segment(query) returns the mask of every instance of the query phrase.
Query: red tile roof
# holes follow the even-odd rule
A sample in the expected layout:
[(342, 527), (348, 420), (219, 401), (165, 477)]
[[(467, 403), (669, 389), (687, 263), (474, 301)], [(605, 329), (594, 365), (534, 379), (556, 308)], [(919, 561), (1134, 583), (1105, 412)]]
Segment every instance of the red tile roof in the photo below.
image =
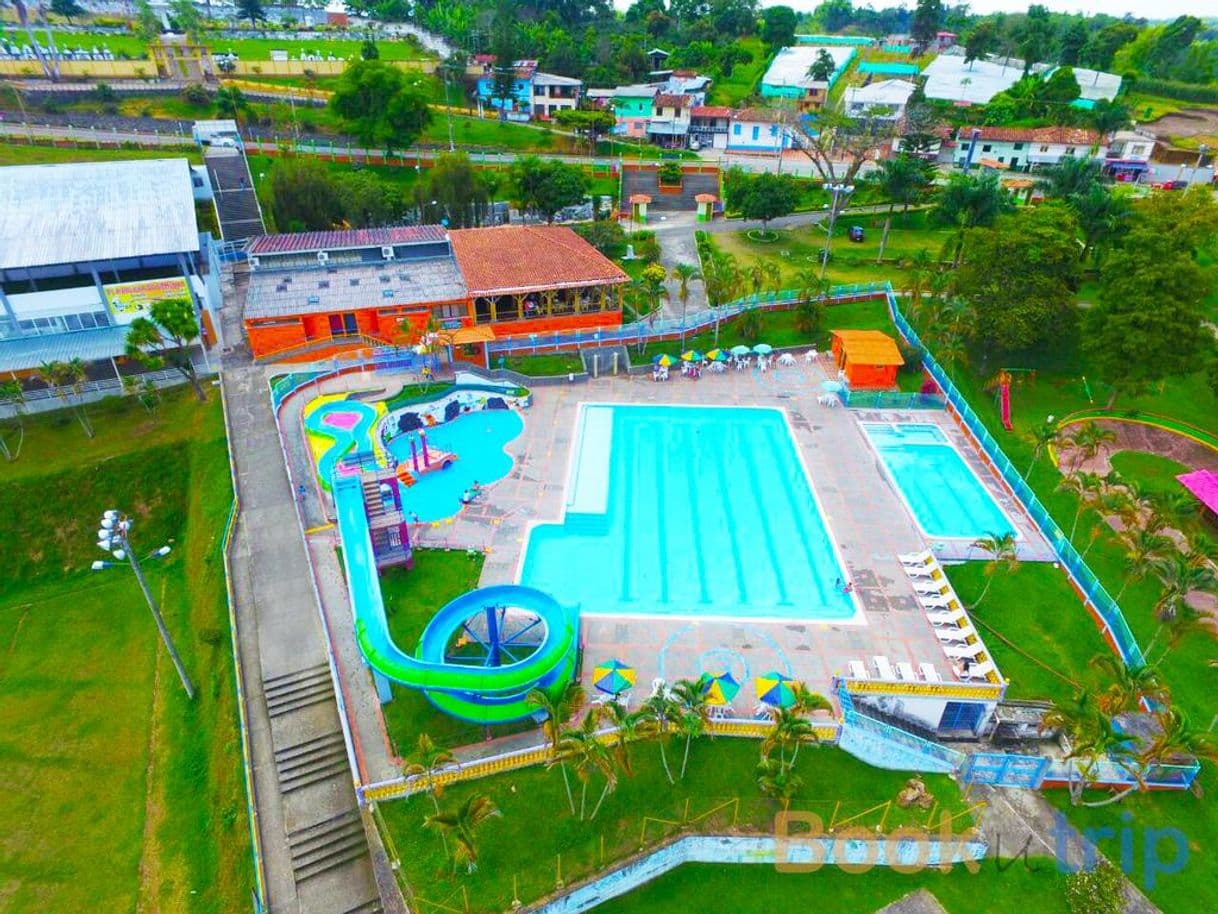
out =
[(656, 95), (653, 102), (653, 108), (658, 109), (663, 107), (684, 108), (693, 106), (694, 99), (692, 96), (684, 94), (666, 94), (662, 93)]
[(965, 126), (958, 130), (958, 139), (963, 141), (971, 138), (973, 129), (980, 130), (979, 139), (1003, 142), (1023, 142), (1047, 144), (1060, 144), (1088, 146), (1099, 142), (1100, 138), (1099, 134), (1082, 128), (1064, 127), (1020, 128), (986, 126), (975, 128)]
[(454, 255), (471, 297), (476, 296), (601, 284), (626, 283), (630, 278), (617, 266), (569, 228), (556, 226), (503, 226), (490, 228), (453, 230), (450, 235)]
[(763, 108), (748, 108), (734, 112), (733, 120), (741, 122), (766, 123), (772, 123), (781, 124), (787, 121), (786, 113), (780, 110)]
[(423, 243), (445, 241), (446, 230), (439, 226), (411, 226), (407, 227), (375, 228), (340, 231), (318, 231), (262, 236), (254, 239), (249, 250), (252, 255), (276, 254), (369, 247), (400, 244)]
[(730, 117), (732, 113), (732, 108), (725, 106), (695, 106), (691, 111), (691, 117), (712, 118), (726, 118)]

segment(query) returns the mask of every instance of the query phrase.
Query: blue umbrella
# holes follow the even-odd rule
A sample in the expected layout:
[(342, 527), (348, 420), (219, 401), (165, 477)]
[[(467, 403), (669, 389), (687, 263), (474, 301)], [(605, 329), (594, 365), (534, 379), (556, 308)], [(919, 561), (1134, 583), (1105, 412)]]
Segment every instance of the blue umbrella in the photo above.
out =
[(749, 346), (742, 345), (738, 345), (731, 348), (730, 351), (731, 355), (739, 357), (749, 355), (752, 351)]
[(768, 355), (773, 352), (773, 348), (768, 344), (760, 343), (752, 347), (752, 352), (761, 355)]

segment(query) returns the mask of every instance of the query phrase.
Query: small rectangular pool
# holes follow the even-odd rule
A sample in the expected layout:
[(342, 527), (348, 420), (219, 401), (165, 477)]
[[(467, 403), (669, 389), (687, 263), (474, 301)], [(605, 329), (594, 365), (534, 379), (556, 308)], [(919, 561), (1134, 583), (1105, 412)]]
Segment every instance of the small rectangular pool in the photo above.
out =
[(928, 538), (976, 539), (992, 533), (1018, 532), (1015, 526), (939, 427), (933, 424), (873, 423), (863, 422), (862, 426), (918, 526)]
[(852, 595), (842, 592), (843, 569), (782, 410), (759, 408), (648, 406), (585, 404), (580, 410), (567, 485), (566, 511), (562, 523), (536, 525), (530, 532), (519, 576), (520, 583), (544, 590), (562, 602), (579, 604), (582, 613), (645, 616), (842, 621), (856, 616)]

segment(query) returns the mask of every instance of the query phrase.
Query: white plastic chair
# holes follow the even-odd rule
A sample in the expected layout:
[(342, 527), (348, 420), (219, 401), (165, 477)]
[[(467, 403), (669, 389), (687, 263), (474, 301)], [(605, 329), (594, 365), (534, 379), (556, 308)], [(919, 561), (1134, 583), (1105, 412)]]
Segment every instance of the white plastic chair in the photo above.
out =
[(919, 669), (924, 679), (928, 682), (943, 682), (942, 678), (933, 663), (925, 662), (919, 663)]
[(971, 664), (969, 669), (961, 672), (961, 678), (968, 679), (982, 679), (987, 678), (989, 673), (996, 672), (996, 666), (989, 660), (979, 663)]
[(852, 660), (848, 662), (851, 678), (865, 680), (871, 678), (864, 663), (858, 660)]
[(973, 659), (985, 651), (984, 645), (978, 641), (973, 643), (960, 646), (954, 645), (944, 645), (944, 653), (949, 657), (956, 660)]

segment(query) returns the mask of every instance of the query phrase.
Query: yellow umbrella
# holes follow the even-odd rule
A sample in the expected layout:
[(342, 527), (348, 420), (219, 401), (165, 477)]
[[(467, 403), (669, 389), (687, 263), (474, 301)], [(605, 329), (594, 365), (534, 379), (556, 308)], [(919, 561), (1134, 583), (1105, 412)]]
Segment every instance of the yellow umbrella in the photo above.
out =
[(709, 677), (704, 692), (708, 704), (715, 705), (728, 705), (739, 691), (740, 685), (728, 670), (720, 674)]

